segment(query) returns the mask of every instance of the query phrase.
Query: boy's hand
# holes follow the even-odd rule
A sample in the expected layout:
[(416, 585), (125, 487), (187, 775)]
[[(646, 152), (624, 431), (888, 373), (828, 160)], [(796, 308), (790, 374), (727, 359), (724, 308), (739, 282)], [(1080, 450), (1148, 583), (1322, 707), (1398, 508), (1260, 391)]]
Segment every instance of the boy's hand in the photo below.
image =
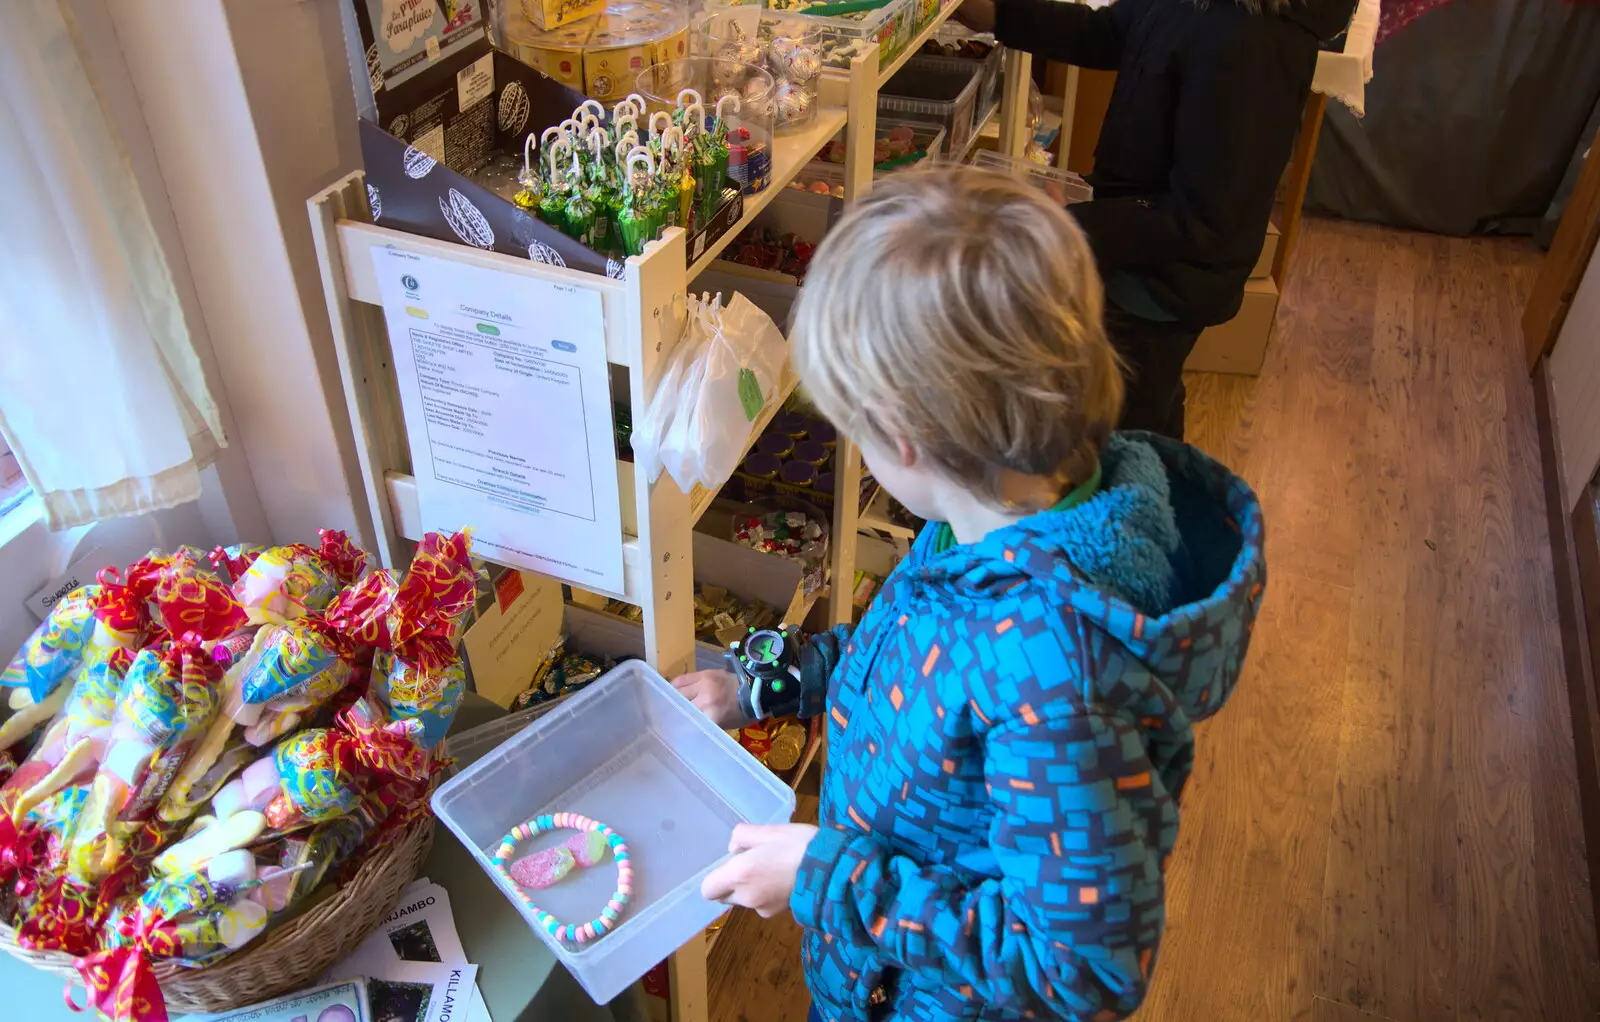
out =
[(750, 908), (766, 919), (778, 914), (787, 908), (806, 849), (819, 828), (803, 824), (760, 825), (740, 824), (734, 829), (729, 848), (736, 856), (707, 876), (702, 885), (702, 894), (709, 900)]
[(996, 0), (965, 0), (952, 15), (956, 20), (975, 32), (993, 32), (996, 20)]
[(674, 679), (672, 685), (718, 726), (726, 730), (738, 729), (752, 723), (740, 708), (737, 696), (739, 681), (735, 675), (725, 670), (707, 670), (687, 674)]

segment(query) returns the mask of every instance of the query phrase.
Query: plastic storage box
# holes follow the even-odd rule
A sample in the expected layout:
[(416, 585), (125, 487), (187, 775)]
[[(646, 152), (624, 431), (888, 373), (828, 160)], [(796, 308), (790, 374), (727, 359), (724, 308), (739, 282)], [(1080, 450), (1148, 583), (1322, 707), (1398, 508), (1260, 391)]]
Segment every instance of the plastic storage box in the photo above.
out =
[[(738, 822), (777, 823), (789, 821), (796, 803), (792, 792), (642, 661), (628, 661), (542, 715), (438, 788), (431, 802), (438, 817), (457, 836), (596, 1003), (608, 1002), (727, 910), (700, 895), (701, 879), (726, 857), (731, 830)], [(635, 896), (617, 929), (588, 945), (563, 944), (537, 925), (514, 885), (490, 865), (490, 856), (510, 828), (538, 814), (573, 811), (610, 825), (628, 842), (635, 867)], [(535, 904), (561, 919), (582, 922), (597, 916), (615, 886), (616, 870), (610, 857), (602, 865), (574, 872), (560, 883), (532, 894)], [(557, 831), (520, 846), (521, 854), (560, 843), (571, 834)], [(470, 733), (457, 741), (469, 747), (479, 744)]]
[(1009, 174), (1035, 185), (1064, 206), (1092, 200), (1094, 190), (1083, 178), (1075, 173), (1044, 165), (1026, 158), (1013, 157), (985, 150), (975, 152), (969, 162), (974, 166)]
[(975, 129), (981, 125), (999, 102), (1002, 82), (1004, 49), (996, 45), (986, 57), (980, 60), (969, 57), (919, 54), (907, 61), (908, 66), (924, 67), (956, 74), (976, 74), (980, 77), (974, 110)]
[(822, 59), (826, 66), (848, 69), (853, 58), (873, 42), (879, 45), (879, 68), (893, 62), (903, 51), (914, 33), (913, 24), (917, 14), (915, 0), (889, 0), (883, 7), (847, 15), (827, 17), (806, 15), (799, 5), (791, 7), (768, 6), (763, 19), (785, 19), (798, 17), (821, 30)]
[(882, 116), (939, 123), (945, 128), (947, 151), (957, 154), (964, 152), (974, 130), (974, 113), (981, 77), (981, 66), (969, 61), (948, 61), (944, 58), (926, 58), (940, 63), (931, 66), (914, 57), (884, 85), (879, 94), (878, 113)]

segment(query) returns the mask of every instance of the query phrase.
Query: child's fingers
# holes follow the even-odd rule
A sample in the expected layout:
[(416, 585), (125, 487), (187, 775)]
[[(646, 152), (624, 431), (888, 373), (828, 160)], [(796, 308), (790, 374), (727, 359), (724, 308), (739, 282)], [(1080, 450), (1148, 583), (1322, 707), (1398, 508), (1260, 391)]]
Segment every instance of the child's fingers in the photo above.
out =
[(730, 839), (729, 848), (730, 852), (742, 852), (771, 842), (782, 834), (783, 825), (759, 825), (742, 823), (735, 826)]
[(738, 888), (743, 871), (737, 857), (710, 872), (703, 881), (701, 892), (703, 897), (710, 901), (727, 902)]

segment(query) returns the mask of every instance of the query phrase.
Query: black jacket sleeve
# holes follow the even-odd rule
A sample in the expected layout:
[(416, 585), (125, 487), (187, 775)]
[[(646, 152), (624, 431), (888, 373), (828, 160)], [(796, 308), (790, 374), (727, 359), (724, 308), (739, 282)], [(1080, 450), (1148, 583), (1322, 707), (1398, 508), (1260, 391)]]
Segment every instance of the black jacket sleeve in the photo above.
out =
[(829, 681), (841, 658), (841, 651), (853, 630), (850, 625), (838, 625), (827, 631), (814, 636), (802, 649), (799, 663), (801, 671), (799, 718), (808, 719), (822, 714), (825, 710)]
[[(1212, 265), (1265, 218), (1265, 211), (1293, 146), (1315, 61), (1315, 48), (1276, 47), (1265, 33), (1239, 34), (1185, 55), (1175, 115), (1172, 165), (1166, 193), (1099, 199), (1069, 208), (1090, 239), (1101, 272), (1178, 263)], [(1115, 130), (1136, 130), (1136, 126), (1120, 126)]]
[(1048, 59), (1094, 69), (1116, 70), (1119, 66), (1126, 37), (1138, 15), (1153, 0), (1118, 0), (1107, 7), (1095, 8), (1068, 0), (997, 0), (995, 36), (1002, 45)]

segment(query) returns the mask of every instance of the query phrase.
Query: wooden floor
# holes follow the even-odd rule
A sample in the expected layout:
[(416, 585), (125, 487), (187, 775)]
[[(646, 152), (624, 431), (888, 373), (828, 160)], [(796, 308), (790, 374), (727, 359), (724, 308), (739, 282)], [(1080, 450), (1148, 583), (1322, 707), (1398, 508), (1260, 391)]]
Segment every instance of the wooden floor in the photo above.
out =
[[(1259, 490), (1267, 514), (1270, 587), (1244, 678), (1227, 710), (1201, 730), (1198, 766), (1183, 805), (1181, 837), (1170, 878), (1168, 930), (1141, 1022), (1517, 1020), (1562, 1022), (1600, 1018), (1600, 977), (1583, 850), (1530, 384), (1523, 368), (1518, 320), (1539, 256), (1525, 241), (1444, 239), (1329, 221), (1308, 221), (1279, 314), (1276, 337), (1261, 378), (1192, 377), (1189, 404), (1190, 438), (1234, 467)], [(802, 1022), (807, 1003), (793, 922), (738, 914), (711, 959), (713, 1022)]]

